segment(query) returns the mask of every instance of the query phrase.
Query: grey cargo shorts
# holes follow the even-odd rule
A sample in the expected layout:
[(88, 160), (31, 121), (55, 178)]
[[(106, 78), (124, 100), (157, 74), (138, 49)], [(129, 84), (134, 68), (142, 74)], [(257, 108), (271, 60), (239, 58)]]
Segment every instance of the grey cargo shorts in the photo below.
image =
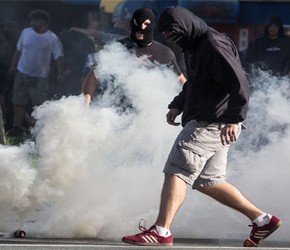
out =
[[(226, 176), (227, 155), (228, 153), (229, 145), (222, 145), (220, 137), (220, 133), (225, 124), (221, 123), (210, 123), (201, 121), (191, 120), (185, 126), (178, 136), (172, 148), (165, 165), (163, 172), (166, 173), (175, 175), (179, 177), (194, 188), (205, 186), (208, 186), (220, 183), (225, 182)], [(241, 130), (241, 124), (239, 124), (239, 135)]]

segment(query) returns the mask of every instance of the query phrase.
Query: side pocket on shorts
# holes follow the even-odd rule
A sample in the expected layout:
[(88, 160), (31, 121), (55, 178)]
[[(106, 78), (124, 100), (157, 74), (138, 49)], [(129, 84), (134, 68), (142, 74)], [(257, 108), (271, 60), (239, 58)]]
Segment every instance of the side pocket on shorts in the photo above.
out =
[(195, 144), (186, 142), (183, 140), (181, 140), (178, 145), (182, 148), (186, 150), (189, 150), (197, 154), (202, 155), (204, 154), (205, 150), (202, 143), (200, 143), (196, 141), (193, 143)]
[(180, 141), (178, 145), (178, 150), (180, 150), (180, 154), (183, 159), (181, 160), (183, 161), (182, 168), (189, 172), (194, 174), (195, 173), (200, 172), (205, 162), (203, 155), (205, 154), (205, 150), (202, 146), (202, 144), (198, 144), (194, 143), (195, 144), (188, 143), (184, 141)]

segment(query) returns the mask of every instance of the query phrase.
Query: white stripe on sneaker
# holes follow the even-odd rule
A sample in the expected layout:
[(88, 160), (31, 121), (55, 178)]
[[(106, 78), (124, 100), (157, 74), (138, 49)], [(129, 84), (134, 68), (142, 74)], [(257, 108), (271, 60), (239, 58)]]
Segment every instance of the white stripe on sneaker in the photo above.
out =
[(143, 240), (147, 243), (154, 244), (154, 243), (158, 243), (157, 239), (153, 236), (149, 235), (144, 235), (146, 236), (142, 236)]
[(266, 231), (256, 231), (255, 234), (265, 234), (269, 232), (268, 230)]
[(269, 230), (265, 230), (267, 231), (259, 231), (255, 232), (254, 237), (256, 238), (263, 239), (269, 232)]

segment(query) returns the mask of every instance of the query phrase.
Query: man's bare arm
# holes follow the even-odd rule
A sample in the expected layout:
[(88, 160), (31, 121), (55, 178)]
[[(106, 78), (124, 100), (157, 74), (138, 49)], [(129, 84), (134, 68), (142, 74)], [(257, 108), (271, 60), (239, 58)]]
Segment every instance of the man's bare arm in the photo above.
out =
[(96, 77), (93, 70), (91, 69), (88, 74), (85, 78), (83, 82), (82, 88), (82, 92), (85, 98), (85, 102), (87, 106), (89, 106), (91, 102), (92, 96), (94, 95), (99, 84), (99, 80)]

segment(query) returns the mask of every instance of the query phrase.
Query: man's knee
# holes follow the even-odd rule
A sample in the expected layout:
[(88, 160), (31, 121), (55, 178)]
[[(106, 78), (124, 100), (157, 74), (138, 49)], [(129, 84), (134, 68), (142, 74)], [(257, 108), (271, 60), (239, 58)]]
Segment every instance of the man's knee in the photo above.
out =
[(206, 194), (210, 196), (211, 196), (212, 193), (215, 192), (216, 189), (217, 191), (224, 182), (220, 183), (212, 183), (209, 185), (203, 185), (197, 186), (194, 188), (202, 193)]

